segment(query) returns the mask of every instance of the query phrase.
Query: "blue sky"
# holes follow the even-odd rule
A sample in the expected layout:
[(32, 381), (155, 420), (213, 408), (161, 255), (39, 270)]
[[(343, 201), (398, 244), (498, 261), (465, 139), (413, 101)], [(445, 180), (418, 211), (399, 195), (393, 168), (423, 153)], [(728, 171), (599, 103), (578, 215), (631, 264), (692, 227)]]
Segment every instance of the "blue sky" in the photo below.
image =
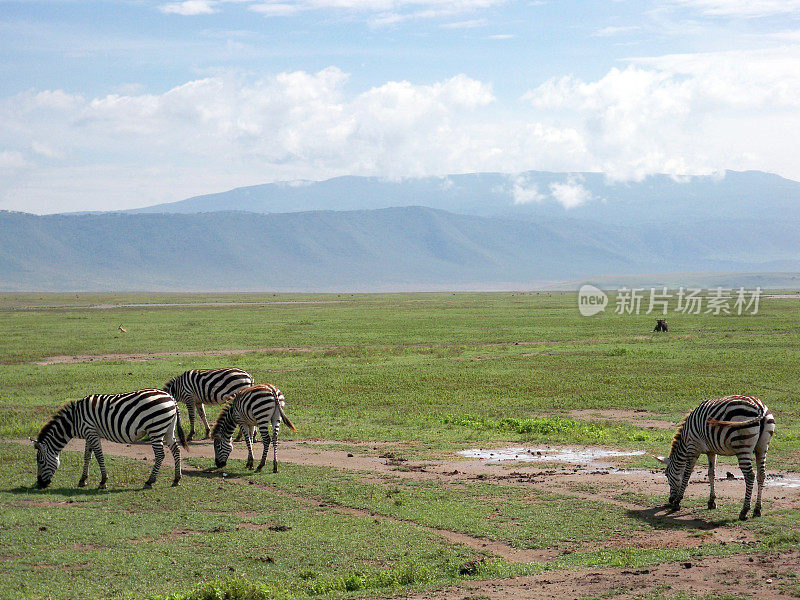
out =
[(757, 168), (800, 180), (800, 0), (555, 0), (533, 1), (487, 0), (252, 0), (8, 2), (0, 2), (0, 208), (41, 213), (75, 210), (111, 210), (177, 200), (193, 195), (277, 180), (319, 179), (348, 174), (396, 178), (477, 171), (502, 171), (512, 179), (525, 170), (602, 171), (615, 180), (639, 179), (657, 171), (679, 177)]

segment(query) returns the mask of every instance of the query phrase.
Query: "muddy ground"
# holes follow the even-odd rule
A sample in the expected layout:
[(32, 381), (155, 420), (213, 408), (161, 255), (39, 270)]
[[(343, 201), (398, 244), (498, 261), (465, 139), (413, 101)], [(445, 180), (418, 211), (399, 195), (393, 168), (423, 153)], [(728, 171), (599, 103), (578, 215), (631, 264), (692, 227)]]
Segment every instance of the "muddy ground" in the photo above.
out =
[[(615, 498), (615, 493), (633, 489), (642, 494), (666, 495), (667, 483), (660, 470), (610, 468), (601, 464), (504, 463), (492, 464), (484, 460), (452, 458), (442, 460), (410, 461), (401, 459), (403, 447), (391, 444), (340, 444), (325, 440), (281, 442), (278, 453), (279, 461), (303, 465), (329, 467), (361, 473), (366, 480), (384, 474), (411, 480), (437, 481), (444, 486), (458, 485), (477, 480), (528, 487), (566, 494), (600, 503), (610, 503), (641, 514), (648, 520), (683, 525), (679, 527), (638, 532), (635, 540), (609, 540), (601, 547), (628, 546), (643, 548), (692, 547), (711, 542), (728, 543), (746, 543), (756, 541), (752, 533), (737, 527), (709, 526), (707, 510), (687, 508), (669, 515), (662, 506), (644, 507)], [(534, 599), (593, 597), (613, 593), (613, 597), (626, 599), (660, 591), (670, 596), (680, 593), (699, 595), (722, 593), (761, 599), (796, 598), (800, 560), (800, 550), (780, 553), (750, 553), (725, 557), (698, 557), (687, 563), (669, 563), (643, 568), (621, 568), (549, 571), (540, 575), (510, 579), (469, 582), (437, 591), (410, 596), (416, 600)], [(471, 536), (455, 531), (426, 528), (450, 541), (515, 562), (546, 561), (566, 551), (596, 550), (600, 547), (582, 546), (566, 549), (523, 550), (499, 542)], [(764, 497), (770, 508), (800, 507), (800, 488), (785, 485), (800, 482), (796, 474), (783, 474), (770, 471)], [(737, 468), (718, 466), (716, 488), (719, 503), (741, 504), (744, 486)], [(115, 444), (104, 440), (103, 447), (107, 454), (152, 460), (152, 449), (146, 444)], [(697, 468), (687, 491), (687, 498), (706, 498), (708, 493), (706, 469)], [(213, 466), (213, 449), (208, 439), (191, 442), (187, 456), (207, 458), (209, 467)], [(339, 505), (340, 512), (384, 519), (392, 518)], [(246, 458), (244, 443), (235, 446), (232, 461)], [(83, 440), (72, 440), (66, 450), (82, 451)], [(304, 503), (315, 504), (316, 500), (298, 496)], [(255, 446), (256, 457), (260, 456), (261, 442)], [(736, 480), (729, 478), (728, 471), (735, 471)], [(708, 534), (697, 536), (698, 530), (706, 530)], [(185, 471), (197, 470), (186, 466)]]

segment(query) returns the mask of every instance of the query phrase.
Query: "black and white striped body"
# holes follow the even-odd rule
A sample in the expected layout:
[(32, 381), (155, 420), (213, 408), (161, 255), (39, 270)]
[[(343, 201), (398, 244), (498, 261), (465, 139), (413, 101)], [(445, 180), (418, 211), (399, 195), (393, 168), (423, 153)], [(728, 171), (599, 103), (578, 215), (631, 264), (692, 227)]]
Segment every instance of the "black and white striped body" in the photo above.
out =
[(88, 477), (89, 463), (93, 452), (97, 459), (101, 472), (100, 489), (105, 488), (107, 476), (100, 440), (104, 439), (121, 443), (133, 443), (147, 435), (154, 451), (155, 465), (144, 487), (149, 487), (154, 483), (164, 457), (164, 443), (171, 449), (175, 462), (175, 473), (173, 485), (177, 485), (181, 477), (180, 458), (180, 448), (174, 439), (176, 425), (181, 445), (186, 446), (176, 402), (169, 394), (161, 390), (148, 389), (134, 392), (112, 395), (90, 395), (78, 401), (71, 402), (62, 407), (42, 429), (35, 443), (37, 450), (37, 487), (46, 488), (59, 464), (60, 453), (69, 440), (76, 437), (85, 439), (84, 468), (78, 487), (84, 486)]
[[(281, 421), (285, 420), (290, 428), (295, 429), (283, 411), (285, 400), (283, 394), (274, 386), (267, 384), (259, 384), (242, 389), (232, 396), (220, 414), (214, 426), (212, 434), (215, 453), (215, 460), (217, 467), (224, 467), (232, 450), (232, 434), (237, 426), (242, 428), (248, 450), (247, 468), (252, 469), (254, 461), (251, 438), (257, 426), (262, 437), (263, 445), (263, 453), (257, 472), (265, 465), (271, 438), (273, 447), (273, 472), (277, 472), (277, 440)], [(270, 425), (273, 429), (270, 437)]]
[(187, 439), (192, 440), (194, 434), (195, 408), (198, 412), (206, 429), (205, 439), (209, 437), (210, 427), (205, 413), (204, 404), (217, 404), (225, 402), (224, 398), (245, 387), (251, 386), (255, 380), (250, 374), (240, 369), (233, 368), (189, 370), (171, 380), (165, 384), (164, 390), (172, 395), (176, 401), (186, 403), (191, 427)]
[(771, 413), (764, 403), (752, 396), (734, 395), (705, 401), (688, 415), (675, 435), (668, 460), (659, 459), (667, 464), (666, 473), (670, 486), (669, 503), (674, 510), (678, 509), (699, 454), (707, 454), (709, 462), (710, 495), (708, 504), (709, 508), (715, 508), (714, 478), (715, 456), (736, 456), (746, 482), (745, 497), (740, 519), (745, 520), (749, 511), (754, 481), (752, 462), (755, 455), (758, 489), (753, 516), (760, 516), (762, 488), (765, 476), (765, 460), (771, 438), (775, 429), (775, 422)]

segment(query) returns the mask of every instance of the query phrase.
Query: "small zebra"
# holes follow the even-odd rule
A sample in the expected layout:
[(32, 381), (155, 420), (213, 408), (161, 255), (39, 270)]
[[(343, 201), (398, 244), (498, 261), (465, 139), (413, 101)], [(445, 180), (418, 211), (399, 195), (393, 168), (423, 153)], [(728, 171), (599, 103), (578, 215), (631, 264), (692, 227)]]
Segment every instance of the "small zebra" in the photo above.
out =
[(216, 467), (224, 467), (232, 450), (232, 435), (237, 425), (243, 430), (248, 452), (246, 468), (253, 469), (254, 461), (251, 438), (257, 425), (262, 437), (263, 451), (260, 463), (256, 471), (260, 471), (264, 466), (267, 458), (270, 442), (269, 426), (272, 425), (273, 465), (273, 473), (277, 473), (277, 440), (281, 420), (285, 421), (289, 429), (297, 431), (284, 412), (285, 400), (283, 394), (274, 386), (267, 384), (260, 384), (245, 388), (226, 398), (227, 404), (223, 408), (214, 426), (212, 433)]
[(195, 406), (206, 428), (205, 440), (209, 438), (211, 428), (207, 419), (203, 403), (216, 404), (224, 402), (225, 397), (234, 393), (240, 389), (253, 385), (255, 379), (248, 373), (238, 368), (221, 368), (219, 369), (189, 370), (167, 382), (163, 389), (174, 397), (177, 402), (184, 402), (187, 407), (190, 423), (190, 429), (188, 438), (190, 442), (194, 436)]
[(155, 461), (152, 472), (143, 487), (150, 488), (155, 481), (164, 457), (164, 443), (169, 447), (175, 462), (174, 486), (178, 485), (181, 478), (181, 451), (174, 437), (176, 425), (181, 446), (187, 447), (176, 402), (170, 395), (161, 390), (147, 389), (139, 391), (114, 395), (102, 394), (90, 395), (78, 401), (69, 402), (61, 408), (41, 430), (34, 444), (37, 451), (37, 488), (42, 489), (47, 487), (60, 463), (59, 454), (72, 437), (85, 438), (84, 465), (78, 488), (86, 485), (91, 457), (93, 452), (101, 470), (99, 489), (106, 489), (107, 476), (100, 438), (122, 443), (132, 443), (147, 435), (154, 451)]
[(746, 489), (743, 507), (739, 516), (740, 521), (747, 519), (755, 476), (752, 467), (752, 457), (755, 453), (758, 489), (753, 516), (760, 517), (762, 489), (765, 477), (765, 460), (771, 438), (775, 430), (775, 422), (772, 414), (763, 402), (752, 396), (733, 395), (705, 401), (687, 415), (675, 434), (668, 459), (655, 457), (665, 465), (670, 487), (669, 505), (673, 511), (678, 510), (697, 458), (704, 452), (708, 457), (709, 465), (708, 475), (710, 486), (709, 509), (716, 509), (714, 485), (715, 456), (736, 456), (746, 483)]

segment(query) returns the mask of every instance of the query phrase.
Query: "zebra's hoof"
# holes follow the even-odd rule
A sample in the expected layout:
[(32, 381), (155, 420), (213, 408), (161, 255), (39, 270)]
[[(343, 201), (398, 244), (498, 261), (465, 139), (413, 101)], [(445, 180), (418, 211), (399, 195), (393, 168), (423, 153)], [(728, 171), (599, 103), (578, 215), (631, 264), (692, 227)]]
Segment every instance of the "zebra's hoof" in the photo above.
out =
[(741, 521), (745, 521), (748, 520), (748, 516), (747, 511), (742, 511), (739, 516), (739, 520)]
[(101, 482), (98, 487), (99, 490), (105, 490), (106, 488), (106, 484), (105, 482)]
[(172, 488), (173, 487), (179, 486), (180, 482), (180, 479), (175, 479), (172, 484)]
[(77, 485), (79, 486), (77, 487), (85, 487), (87, 483), (87, 480), (85, 479), (80, 479)]
[(710, 509), (711, 510), (716, 509), (716, 505), (715, 501), (711, 500), (708, 503), (708, 509)]
[(753, 515), (752, 515), (754, 518), (762, 516), (761, 515), (761, 509), (760, 507), (756, 507), (753, 512)]
[(145, 489), (151, 489), (153, 485), (154, 482), (148, 481), (146, 481), (143, 487)]
[(265, 465), (261, 464), (254, 470), (257, 472), (261, 472), (263, 468), (263, 466)]
[(273, 471), (273, 473), (277, 473), (278, 471), (277, 466), (275, 466), (274, 465), (272, 473)]

